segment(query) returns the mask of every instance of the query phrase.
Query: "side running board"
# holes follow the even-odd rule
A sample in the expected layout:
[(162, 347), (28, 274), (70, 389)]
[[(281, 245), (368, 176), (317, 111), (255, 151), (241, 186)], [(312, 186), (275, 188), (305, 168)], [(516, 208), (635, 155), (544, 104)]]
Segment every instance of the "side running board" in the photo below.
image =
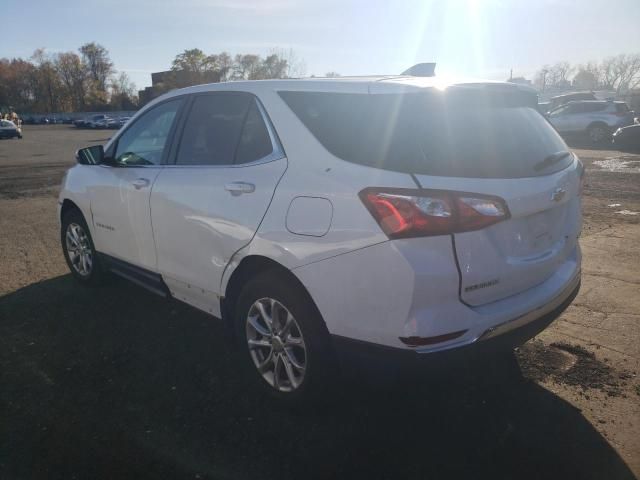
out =
[(106, 254), (98, 253), (99, 258), (106, 269), (160, 296), (165, 297), (169, 297), (169, 289), (162, 279), (161, 275), (131, 264), (125, 261), (117, 259)]

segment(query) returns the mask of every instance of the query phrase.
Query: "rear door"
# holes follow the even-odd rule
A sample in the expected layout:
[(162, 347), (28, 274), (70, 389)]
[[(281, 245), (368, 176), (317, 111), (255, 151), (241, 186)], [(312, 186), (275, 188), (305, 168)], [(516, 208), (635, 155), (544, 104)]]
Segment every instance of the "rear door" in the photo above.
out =
[(575, 104), (567, 104), (556, 109), (549, 114), (549, 120), (558, 132), (571, 132), (577, 130), (576, 121), (577, 110)]
[(166, 167), (155, 182), (151, 199), (151, 214), (158, 255), (158, 268), (174, 295), (200, 308), (217, 314), (219, 289), (223, 272), (233, 255), (251, 241), (268, 207), (277, 184), (286, 169), (287, 162), (264, 110), (256, 97), (248, 93), (219, 92), (194, 95), (172, 163)]

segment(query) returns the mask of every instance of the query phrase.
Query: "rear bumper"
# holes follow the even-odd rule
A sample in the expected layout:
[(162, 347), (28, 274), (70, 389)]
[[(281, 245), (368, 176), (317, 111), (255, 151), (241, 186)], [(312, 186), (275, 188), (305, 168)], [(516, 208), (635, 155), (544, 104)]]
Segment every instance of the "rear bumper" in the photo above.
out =
[(346, 365), (356, 364), (366, 368), (384, 369), (391, 367), (408, 368), (443, 365), (452, 362), (470, 362), (479, 357), (507, 351), (521, 345), (541, 332), (560, 316), (573, 301), (579, 292), (581, 284), (579, 273), (572, 282), (549, 304), (541, 308), (498, 325), (488, 330), (480, 336), (466, 343), (445, 350), (425, 351), (391, 347), (347, 338), (337, 335), (332, 336), (334, 347), (342, 363)]

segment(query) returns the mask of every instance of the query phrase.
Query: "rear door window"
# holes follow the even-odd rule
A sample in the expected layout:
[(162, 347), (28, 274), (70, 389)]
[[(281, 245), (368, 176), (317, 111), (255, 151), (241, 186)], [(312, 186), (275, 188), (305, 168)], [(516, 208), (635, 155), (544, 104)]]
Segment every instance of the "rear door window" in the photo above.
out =
[(628, 108), (627, 104), (622, 103), (620, 104), (616, 104), (616, 111), (619, 113), (626, 113), (630, 111), (629, 106)]
[(346, 161), (379, 168), (410, 173), (441, 176), (485, 178), (514, 178), (545, 175), (565, 168), (573, 161), (571, 156), (544, 169), (536, 168), (547, 156), (567, 149), (566, 144), (543, 116), (537, 111), (535, 100), (523, 99), (517, 95), (497, 94), (463, 91), (459, 93), (379, 94), (374, 95), (313, 92), (279, 92), (282, 98), (320, 143), (332, 154)]
[(239, 141), (235, 157), (235, 164), (243, 164), (252, 162), (263, 158), (269, 155), (273, 152), (273, 145), (266, 125), (259, 108), (255, 99), (253, 99), (249, 108)]
[(216, 93), (196, 96), (185, 124), (176, 159), (176, 165), (230, 165), (234, 163), (235, 154), (240, 138), (244, 122), (252, 100), (251, 95), (239, 93)]

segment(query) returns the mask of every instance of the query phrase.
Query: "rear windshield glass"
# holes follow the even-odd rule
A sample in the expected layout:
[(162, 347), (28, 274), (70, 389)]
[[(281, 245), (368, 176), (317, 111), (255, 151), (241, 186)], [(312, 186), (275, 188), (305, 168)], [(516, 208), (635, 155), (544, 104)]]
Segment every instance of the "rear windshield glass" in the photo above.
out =
[(346, 161), (390, 170), (426, 175), (486, 178), (514, 178), (544, 175), (566, 168), (572, 161), (571, 155), (542, 169), (539, 164), (551, 154), (567, 150), (567, 146), (549, 123), (538, 111), (535, 96), (519, 94), (467, 92), (403, 94), (350, 94), (315, 92), (280, 92), (281, 97), (316, 138), (329, 152)]

